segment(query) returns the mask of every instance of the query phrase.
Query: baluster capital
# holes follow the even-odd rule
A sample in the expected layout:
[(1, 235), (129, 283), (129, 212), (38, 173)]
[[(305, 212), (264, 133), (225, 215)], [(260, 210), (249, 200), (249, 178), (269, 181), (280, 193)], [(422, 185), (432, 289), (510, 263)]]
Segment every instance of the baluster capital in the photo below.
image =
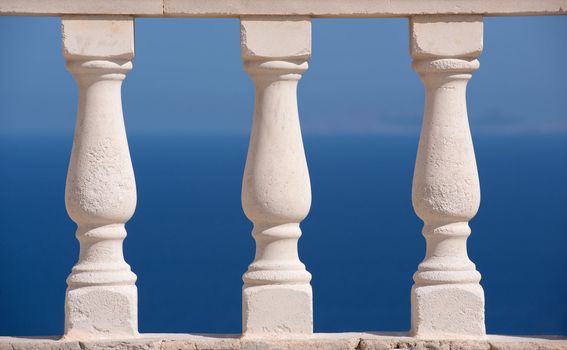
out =
[(134, 56), (134, 18), (125, 16), (63, 16), (61, 20), (63, 55), (68, 60), (95, 60), (99, 59), (108, 60), (132, 60)]
[(414, 61), (412, 67), (419, 74), (426, 84), (438, 84), (442, 85), (451, 81), (460, 80), (465, 81), (471, 78), (470, 74), (479, 68), (479, 63), (477, 59), (483, 50), (483, 16), (415, 16), (410, 18), (410, 53)]
[(483, 16), (414, 16), (410, 18), (410, 54), (414, 60), (433, 60), (441, 58), (476, 58), (481, 54), (483, 47)]
[(123, 80), (132, 67), (131, 61), (134, 56), (134, 21), (133, 17), (109, 16), (62, 16), (62, 46), (63, 54), (66, 60), (66, 67), (80, 84), (97, 82), (103, 80)]
[(282, 60), (307, 61), (311, 55), (311, 20), (307, 17), (280, 17), (276, 16), (264, 17), (251, 16), (241, 18), (241, 56), (244, 61), (258, 60), (261, 61), (275, 61)]

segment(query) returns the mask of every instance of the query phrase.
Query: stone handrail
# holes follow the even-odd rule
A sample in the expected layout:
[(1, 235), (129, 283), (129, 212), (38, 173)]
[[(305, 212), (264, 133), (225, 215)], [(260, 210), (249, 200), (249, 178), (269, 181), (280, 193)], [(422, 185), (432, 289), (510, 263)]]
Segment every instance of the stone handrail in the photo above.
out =
[(289, 15), (319, 17), (408, 17), (418, 15), (481, 15), (485, 16), (540, 15), (563, 15), (567, 13), (567, 0), (350, 0), (346, 1), (342, 0), (24, 0), (0, 0), (0, 15), (28, 15), (51, 16), (84, 14), (95, 15), (123, 15), (149, 17), (235, 17), (260, 15), (285, 16)]
[[(0, 15), (61, 16), (63, 49), (68, 69), (77, 82), (79, 91), (77, 121), (67, 179), (65, 202), (69, 215), (77, 224), (76, 236), (80, 243), (80, 255), (67, 280), (64, 338), (54, 344), (70, 344), (125, 339), (132, 339), (128, 346), (144, 348), (157, 336), (141, 339), (138, 333), (136, 276), (124, 259), (121, 246), (126, 234), (124, 225), (135, 212), (136, 188), (122, 113), (121, 84), (132, 67), (134, 52), (134, 17), (239, 17), (241, 21), (241, 55), (255, 88), (254, 117), (242, 188), (242, 203), (246, 216), (254, 223), (253, 236), (256, 242), (256, 256), (243, 277), (243, 338), (212, 338), (204, 342), (213, 348), (225, 346), (224, 341), (234, 343), (227, 348), (241, 348), (250, 342), (278, 348), (286, 341), (301, 339), (316, 348), (322, 339), (339, 348), (347, 338), (352, 340), (346, 348), (358, 348), (364, 343), (383, 349), (388, 344), (423, 346), (485, 348), (533, 344), (547, 348), (567, 348), (566, 340), (490, 338), (486, 336), (484, 318), (484, 293), (480, 283), (481, 276), (467, 256), (466, 240), (470, 233), (468, 222), (476, 215), (480, 202), (480, 189), (472, 140), (467, 118), (466, 85), (479, 65), (478, 58), (483, 48), (483, 17), (501, 15), (567, 15), (567, 0), (314, 0), (0, 0)], [(418, 267), (411, 292), (411, 331), (406, 335), (374, 336), (367, 334), (320, 337), (313, 334), (311, 275), (300, 260), (296, 244), (301, 235), (300, 223), (308, 214), (311, 203), (310, 181), (302, 141), (297, 104), (297, 87), (311, 54), (311, 21), (312, 17), (408, 17), (410, 28), (409, 46), (414, 68), (425, 86), (424, 116), (413, 180), (413, 207), (424, 223), (423, 234), (427, 242), (425, 258)], [(0, 338), (0, 347), (53, 348), (54, 341)], [(199, 341), (189, 337), (181, 341), (188, 347), (199, 347)], [(177, 339), (162, 336), (158, 348)]]

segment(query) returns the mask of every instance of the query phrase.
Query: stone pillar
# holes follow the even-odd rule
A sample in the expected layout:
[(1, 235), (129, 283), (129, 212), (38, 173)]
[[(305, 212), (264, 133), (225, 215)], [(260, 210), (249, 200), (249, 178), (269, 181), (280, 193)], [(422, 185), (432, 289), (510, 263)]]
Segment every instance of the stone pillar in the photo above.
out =
[(255, 89), (255, 99), (253, 123), (243, 181), (242, 204), (247, 217), (254, 223), (253, 236), (256, 242), (256, 258), (243, 276), (243, 336), (270, 336), (312, 333), (312, 290), (310, 284), (311, 276), (298, 256), (298, 240), (301, 234), (299, 223), (307, 216), (311, 202), (311, 193), (309, 176), (302, 142), (297, 103), (297, 85), (302, 73), (307, 69), (311, 50), (311, 24), (309, 18), (242, 18), (241, 23), (241, 52), (245, 69), (253, 80)]
[(482, 50), (483, 27), (482, 16), (451, 17), (447, 16), (419, 16), (410, 19), (410, 49), (413, 60), (413, 68), (420, 75), (425, 87), (425, 109), (413, 181), (413, 206), (418, 216), (424, 221), (423, 234), (427, 242), (426, 256), (414, 276), (415, 283), (411, 291), (412, 314), (412, 332), (414, 336), (428, 338), (458, 338), (481, 337), (485, 336), (484, 313), (484, 293), (479, 283), (481, 276), (467, 256), (466, 240), (470, 233), (468, 222), (477, 212), (480, 202), (480, 187), (471, 135), (468, 122), (466, 102), (466, 85), (472, 74), (479, 66), (477, 58)]
[(134, 22), (132, 18), (96, 17), (62, 17), (63, 51), (68, 69), (77, 81), (79, 96), (76, 127), (67, 178), (65, 202), (69, 215), (78, 225), (76, 236), (80, 243), (80, 256), (67, 280), (65, 311), (65, 339), (93, 339), (137, 337), (137, 290), (135, 285), (136, 277), (123, 257), (122, 244), (126, 235), (125, 224), (133, 214), (136, 206), (136, 186), (126, 136), (122, 112), (121, 93), (122, 81), (131, 69), (134, 52)]

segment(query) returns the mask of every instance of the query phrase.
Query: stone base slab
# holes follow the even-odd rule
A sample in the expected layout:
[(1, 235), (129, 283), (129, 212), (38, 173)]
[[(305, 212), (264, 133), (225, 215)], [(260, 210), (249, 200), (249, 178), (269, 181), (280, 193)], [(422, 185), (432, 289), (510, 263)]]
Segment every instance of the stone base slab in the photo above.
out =
[(412, 338), (403, 333), (320, 333), (305, 337), (295, 338), (289, 337), (278, 339), (241, 338), (237, 335), (202, 335), (180, 334), (144, 334), (136, 339), (104, 341), (62, 341), (57, 338), (21, 337), (0, 337), (0, 350), (101, 350), (105, 349), (120, 350), (262, 350), (294, 350), (298, 349), (337, 350), (391, 350), (395, 349), (422, 350), (567, 350), (567, 337), (547, 336), (507, 336), (489, 335), (483, 340), (429, 340)]
[(285, 337), (289, 334), (303, 334), (308, 335), (313, 333), (312, 298), (312, 287), (308, 284), (303, 285), (274, 285), (254, 286), (243, 288), (243, 331), (246, 336), (258, 336)]
[(138, 327), (137, 320), (137, 288), (133, 285), (90, 286), (66, 290), (65, 319), (66, 336), (69, 340), (78, 339), (112, 339), (136, 336)]
[(444, 284), (440, 285), (420, 286), (413, 285), (411, 292), (412, 318), (412, 334), (420, 338), (430, 338), (434, 335), (444, 338), (481, 337), (485, 335), (484, 301), (484, 293), (482, 287), (478, 284)]

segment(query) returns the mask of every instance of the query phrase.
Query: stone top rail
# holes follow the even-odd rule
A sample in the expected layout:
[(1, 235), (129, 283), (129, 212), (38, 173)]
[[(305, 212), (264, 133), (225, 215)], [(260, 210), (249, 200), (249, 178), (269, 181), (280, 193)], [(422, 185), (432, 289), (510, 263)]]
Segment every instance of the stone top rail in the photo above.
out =
[(141, 17), (230, 17), (253, 16), (306, 16), (323, 18), (354, 17), (380, 18), (395, 17), (408, 17), (418, 15), (469, 15), (500, 16), (567, 15), (567, 0), (0, 0), (0, 15), (60, 16), (65, 15), (123, 15)]

